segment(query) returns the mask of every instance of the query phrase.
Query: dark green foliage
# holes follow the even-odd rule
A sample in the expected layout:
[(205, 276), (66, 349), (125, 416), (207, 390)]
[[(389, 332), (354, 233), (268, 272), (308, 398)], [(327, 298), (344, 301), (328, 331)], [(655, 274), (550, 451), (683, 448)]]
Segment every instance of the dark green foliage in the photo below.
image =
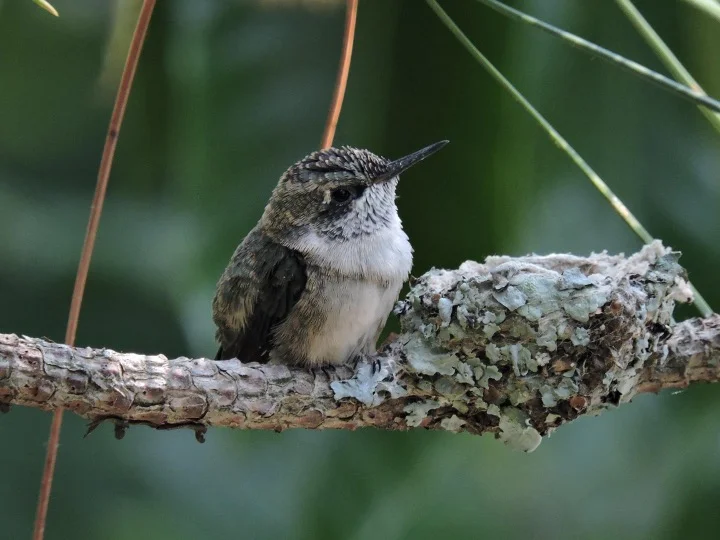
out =
[[(496, 538), (702, 538), (716, 535), (719, 486), (717, 465), (718, 389), (702, 387), (678, 395), (644, 396), (616, 411), (568, 425), (528, 456), (490, 439), (444, 433), (324, 432), (261, 433), (211, 429), (203, 446), (188, 432), (157, 432), (134, 427), (120, 443), (105, 425), (86, 440), (82, 420), (66, 414), (46, 538), (156, 539), (235, 538), (367, 539)], [(215, 284), (235, 246), (257, 221), (276, 181), (289, 165), (318, 146), (332, 90), (342, 33), (342, 10), (261, 9), (255, 1), (175, 0), (158, 3), (122, 131), (78, 334), (78, 344), (166, 355), (212, 356), (216, 349), (209, 309)], [(446, 137), (452, 143), (399, 186), (400, 212), (416, 252), (414, 274), (494, 253), (636, 251), (640, 244), (588, 181), (466, 53), (420, 0), (363, 0), (360, 7), (354, 62), (336, 141), (396, 157)], [(114, 2), (54, 0), (61, 17), (51, 17), (30, 2), (3, 1), (0, 14), (0, 330), (61, 339), (115, 86), (100, 85)], [(692, 281), (718, 309), (717, 269), (720, 264), (720, 138), (693, 106), (541, 34), (515, 24), (471, 0), (442, 2), (474, 41), (557, 127), (659, 239), (680, 251)], [(34, 410), (14, 409), (0, 418), (0, 520), (3, 538), (29, 538), (51, 415)], [(531, 1), (512, 4), (663, 72), (661, 65), (611, 1)], [(636, 2), (710, 94), (720, 95), (718, 27), (682, 2)]]

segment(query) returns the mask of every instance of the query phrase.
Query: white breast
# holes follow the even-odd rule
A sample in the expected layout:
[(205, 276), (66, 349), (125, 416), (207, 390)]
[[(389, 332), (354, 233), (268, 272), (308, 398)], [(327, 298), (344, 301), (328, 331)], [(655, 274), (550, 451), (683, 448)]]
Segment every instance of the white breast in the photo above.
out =
[[(312, 365), (345, 363), (359, 354), (374, 352), (377, 338), (412, 267), (412, 248), (397, 215), (389, 226), (374, 233), (339, 241), (310, 231), (289, 246), (303, 253), (308, 264), (308, 284), (286, 327), (282, 332), (283, 338), (293, 342), (298, 350), (303, 351), (306, 362)], [(290, 335), (292, 328), (302, 328), (302, 332)], [(295, 320), (301, 313), (304, 320)]]
[(332, 269), (344, 275), (358, 277), (373, 281), (394, 280), (404, 281), (408, 276), (412, 266), (412, 248), (407, 236), (401, 227), (399, 217), (391, 226), (370, 235), (365, 235), (344, 241), (340, 241), (320, 236), (311, 231), (296, 241), (292, 247), (304, 254), (308, 262), (324, 268)]
[(385, 287), (373, 282), (351, 280), (339, 281), (324, 281), (322, 289), (315, 299), (322, 305), (327, 314), (323, 327), (310, 335), (307, 345), (308, 359), (311, 363), (325, 363), (338, 364), (346, 362), (359, 354), (368, 354), (375, 350), (377, 337), (384, 326), (402, 286), (402, 280)]

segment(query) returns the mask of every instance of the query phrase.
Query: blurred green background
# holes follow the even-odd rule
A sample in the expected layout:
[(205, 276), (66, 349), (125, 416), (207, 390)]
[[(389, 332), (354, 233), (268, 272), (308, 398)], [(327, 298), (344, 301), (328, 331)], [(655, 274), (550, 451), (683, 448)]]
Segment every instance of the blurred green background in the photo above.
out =
[[(489, 438), (417, 431), (411, 433), (290, 431), (281, 434), (211, 429), (203, 446), (189, 433), (133, 428), (118, 442), (107, 425), (84, 440), (85, 421), (66, 412), (46, 539), (100, 539), (297, 538), (303, 539), (566, 538), (715, 538), (720, 527), (720, 391), (704, 385), (681, 393), (638, 397), (633, 404), (562, 428), (531, 455), (516, 453)], [(259, 217), (276, 180), (289, 165), (319, 145), (337, 67), (344, 11), (325, 2), (168, 0), (158, 2), (121, 135), (79, 327), (78, 344), (137, 352), (210, 357), (215, 351), (209, 305), (216, 281), (235, 247)], [(420, 0), (361, 0), (353, 66), (336, 140), (394, 158), (446, 137), (452, 144), (405, 176), (399, 188), (399, 209), (416, 251), (415, 275), (433, 266), (451, 267), (493, 253), (635, 251), (640, 244), (590, 184), (517, 105), (484, 73)], [(62, 340), (72, 286), (117, 80), (140, 1), (53, 0), (62, 17), (56, 20), (27, 0), (0, 1), (0, 331)], [(714, 307), (720, 306), (717, 272), (720, 262), (720, 138), (693, 106), (525, 26), (513, 23), (471, 0), (441, 2), (478, 45), (578, 149), (655, 235), (681, 251), (692, 279)], [(29, 539), (51, 415), (17, 407), (0, 418), (0, 538)], [(638, 0), (637, 5), (711, 94), (720, 95), (720, 25), (677, 0)], [(611, 0), (529, 0), (510, 3), (663, 72), (661, 65)]]

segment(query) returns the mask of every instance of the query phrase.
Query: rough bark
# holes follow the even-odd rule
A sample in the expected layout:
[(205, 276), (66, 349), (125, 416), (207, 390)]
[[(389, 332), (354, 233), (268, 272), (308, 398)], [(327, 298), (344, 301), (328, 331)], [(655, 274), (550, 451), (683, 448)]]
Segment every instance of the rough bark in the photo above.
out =
[(106, 418), (115, 421), (119, 437), (125, 425), (140, 422), (157, 428), (194, 427), (200, 440), (207, 426), (281, 430), (294, 427), (352, 429), (369, 426), (398, 431), (417, 427), (493, 434), (521, 450), (532, 451), (547, 434), (566, 422), (631, 400), (639, 392), (656, 392), (665, 388), (682, 388), (694, 382), (720, 380), (720, 315), (673, 324), (672, 313), (675, 303), (692, 300), (677, 255), (656, 242), (629, 258), (596, 253), (587, 258), (568, 255), (488, 258), (483, 264), (468, 261), (455, 271), (432, 270), (415, 281), (408, 297), (395, 307), (404, 331), (374, 357), (360, 362), (356, 369), (342, 367), (329, 374), (281, 365), (244, 364), (237, 360), (219, 361), (122, 353), (106, 349), (74, 348), (38, 339), (0, 333), (0, 406), (21, 405), (50, 410), (61, 406), (91, 420), (91, 427)]

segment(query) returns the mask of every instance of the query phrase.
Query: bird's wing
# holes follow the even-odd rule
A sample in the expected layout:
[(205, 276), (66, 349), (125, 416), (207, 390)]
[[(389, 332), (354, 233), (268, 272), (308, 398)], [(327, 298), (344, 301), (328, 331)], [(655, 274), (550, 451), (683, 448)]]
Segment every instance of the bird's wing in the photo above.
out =
[(307, 279), (305, 262), (302, 254), (277, 243), (256, 228), (246, 238), (236, 251), (230, 264), (221, 278), (213, 304), (214, 318), (218, 328), (217, 337), (221, 344), (216, 360), (238, 358), (244, 362), (266, 362), (272, 345), (273, 328), (285, 319), (304, 291)]

